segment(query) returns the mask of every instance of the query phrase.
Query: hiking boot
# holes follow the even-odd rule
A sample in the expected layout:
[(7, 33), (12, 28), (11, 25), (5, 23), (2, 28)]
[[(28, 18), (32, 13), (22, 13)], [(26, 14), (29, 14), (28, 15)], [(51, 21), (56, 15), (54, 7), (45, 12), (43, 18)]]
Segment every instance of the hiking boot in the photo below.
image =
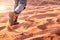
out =
[(19, 15), (14, 12), (10, 12), (9, 15), (9, 22), (10, 26), (14, 25), (19, 24), (17, 21), (18, 16)]

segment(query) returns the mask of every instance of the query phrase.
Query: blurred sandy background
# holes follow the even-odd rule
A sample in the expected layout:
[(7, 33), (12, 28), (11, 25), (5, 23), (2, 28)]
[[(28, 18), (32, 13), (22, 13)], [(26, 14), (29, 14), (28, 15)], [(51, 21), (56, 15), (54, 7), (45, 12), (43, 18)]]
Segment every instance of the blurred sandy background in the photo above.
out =
[[(9, 21), (8, 22), (9, 18), (9, 15), (8, 17), (9, 13), (9, 12), (13, 11), (14, 5), (14, 0), (0, 0), (0, 8), (1, 9), (1, 7), (4, 7), (2, 9), (5, 8), (4, 10), (1, 10), (0, 11), (0, 40), (60, 40), (60, 0), (27, 0), (27, 4), (26, 9), (21, 12), (21, 14), (19, 14), (18, 22), (21, 24), (16, 25), (15, 24), (13, 28), (15, 28), (11, 31), (8, 30), (7, 27), (6, 28), (7, 25)], [(5, 25), (6, 25), (5, 27), (4, 25)]]

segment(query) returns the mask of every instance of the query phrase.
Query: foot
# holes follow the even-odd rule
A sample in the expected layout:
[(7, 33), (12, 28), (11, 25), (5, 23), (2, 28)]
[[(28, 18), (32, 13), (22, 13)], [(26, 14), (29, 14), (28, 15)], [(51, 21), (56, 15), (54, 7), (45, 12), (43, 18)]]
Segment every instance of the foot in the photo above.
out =
[(14, 25), (20, 24), (18, 23), (20, 22), (15, 22), (15, 24)]
[(11, 25), (8, 26), (11, 26), (19, 24), (19, 22), (15, 22), (12, 24), (8, 23)]

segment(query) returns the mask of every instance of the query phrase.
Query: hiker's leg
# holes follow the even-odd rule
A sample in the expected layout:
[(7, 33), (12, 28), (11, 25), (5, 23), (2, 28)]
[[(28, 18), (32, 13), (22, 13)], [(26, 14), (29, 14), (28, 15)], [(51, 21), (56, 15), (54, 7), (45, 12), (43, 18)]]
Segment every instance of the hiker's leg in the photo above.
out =
[[(16, 4), (14, 8), (15, 8), (14, 11), (15, 12), (10, 12), (9, 15), (9, 20), (10, 26), (8, 26), (9, 31), (10, 30), (13, 30), (13, 27), (9, 27), (16, 24), (17, 24), (17, 19), (20, 12), (25, 8), (26, 4), (25, 0), (20, 0), (20, 4), (18, 6), (17, 0), (16, 0)], [(23, 1), (24, 1), (24, 2), (23, 3)]]
[(14, 11), (18, 14), (24, 9), (25, 5), (23, 4), (19, 4), (21, 5), (18, 5)]
[(24, 8), (25, 10), (26, 4), (27, 1), (25, 0), (20, 0), (20, 4), (15, 8), (15, 12), (18, 13), (20, 13)]
[(19, 1), (21, 0), (15, 0), (14, 9), (19, 5)]
[(14, 12), (10, 12), (9, 15), (9, 19), (10, 17), (9, 21), (10, 25), (15, 25), (17, 23), (17, 19), (20, 12), (24, 9), (24, 5), (20, 4), (19, 7), (18, 5)]
[(14, 12), (9, 13), (9, 17), (10, 17), (9, 21), (10, 25), (15, 25), (17, 23), (17, 19), (19, 14), (24, 8), (26, 6), (24, 2), (26, 1), (23, 2), (23, 0), (19, 2), (21, 3), (15, 8)]

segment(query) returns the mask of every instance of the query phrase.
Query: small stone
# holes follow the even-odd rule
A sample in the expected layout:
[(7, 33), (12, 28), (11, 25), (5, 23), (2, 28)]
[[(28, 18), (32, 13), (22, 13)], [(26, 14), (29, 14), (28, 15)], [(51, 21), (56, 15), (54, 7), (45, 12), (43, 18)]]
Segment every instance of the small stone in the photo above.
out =
[(39, 25), (38, 28), (44, 30), (47, 28), (46, 25), (47, 24), (42, 24), (44, 25)]

